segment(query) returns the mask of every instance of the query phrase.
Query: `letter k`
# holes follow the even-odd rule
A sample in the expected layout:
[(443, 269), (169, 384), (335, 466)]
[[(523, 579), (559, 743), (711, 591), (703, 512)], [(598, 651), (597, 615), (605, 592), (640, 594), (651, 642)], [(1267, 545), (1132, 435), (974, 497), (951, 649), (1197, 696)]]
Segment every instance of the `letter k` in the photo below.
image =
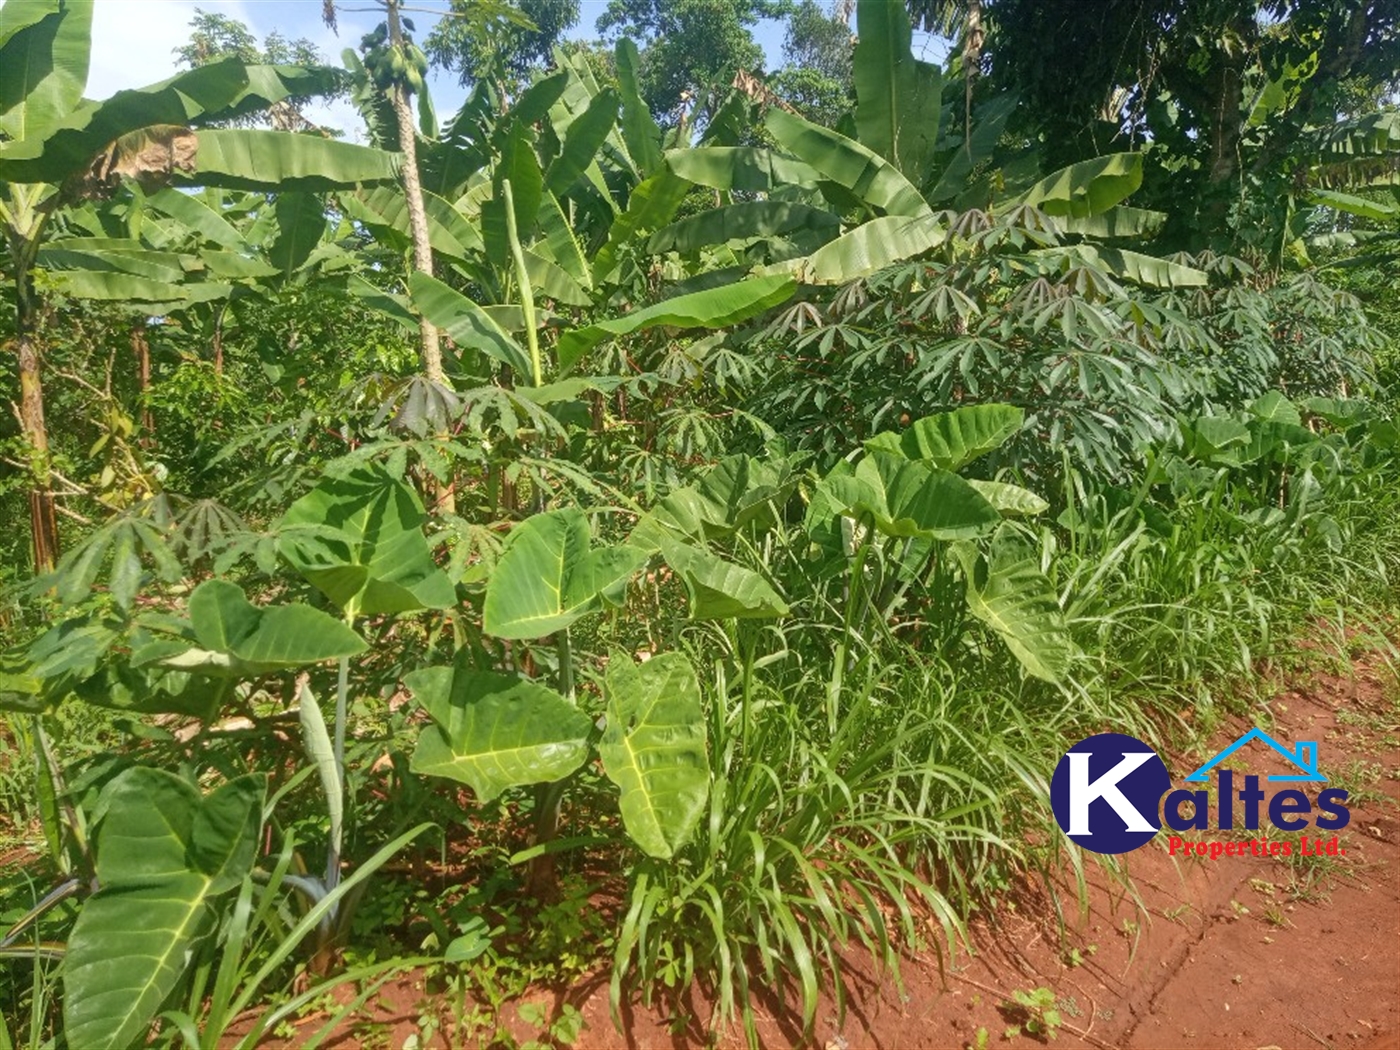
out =
[(1066, 755), (1070, 764), (1070, 826), (1067, 832), (1069, 836), (1090, 835), (1089, 810), (1090, 804), (1100, 798), (1104, 798), (1123, 821), (1128, 832), (1151, 832), (1156, 830), (1117, 788), (1119, 782), (1155, 756), (1152, 751), (1134, 753), (1123, 753), (1123, 760), (1093, 782), (1089, 782), (1089, 769), (1090, 753), (1071, 752)]

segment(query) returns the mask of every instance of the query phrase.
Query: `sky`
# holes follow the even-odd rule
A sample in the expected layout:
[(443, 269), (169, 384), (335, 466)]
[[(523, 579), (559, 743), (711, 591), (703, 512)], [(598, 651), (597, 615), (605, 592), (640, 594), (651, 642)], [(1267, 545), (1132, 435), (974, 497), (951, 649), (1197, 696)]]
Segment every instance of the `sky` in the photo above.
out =
[[(321, 20), (322, 0), (96, 0), (93, 30), (93, 45), (86, 97), (102, 99), (121, 89), (139, 87), (162, 80), (178, 71), (172, 50), (188, 41), (190, 20), (198, 9), (223, 14), (246, 23), (260, 40), (275, 28), (287, 39), (307, 38), (317, 46), (330, 64), (340, 65), (340, 51), (353, 46), (381, 20), (371, 0), (343, 0), (339, 5), (338, 36), (325, 27)], [(306, 115), (314, 122), (346, 131), (349, 140), (363, 139), (363, 130), (353, 106), (346, 101), (309, 107)], [(428, 82), (439, 117), (444, 119), (457, 109), (466, 94), (453, 76), (432, 70)], [(755, 35), (767, 53), (769, 69), (781, 64), (782, 26), (772, 22), (758, 26)], [(581, 0), (581, 19), (572, 36), (594, 37), (594, 23), (607, 7), (607, 0)], [(413, 10), (419, 41), (437, 19)], [(408, 7), (445, 9), (446, 4), (422, 0), (409, 0)]]

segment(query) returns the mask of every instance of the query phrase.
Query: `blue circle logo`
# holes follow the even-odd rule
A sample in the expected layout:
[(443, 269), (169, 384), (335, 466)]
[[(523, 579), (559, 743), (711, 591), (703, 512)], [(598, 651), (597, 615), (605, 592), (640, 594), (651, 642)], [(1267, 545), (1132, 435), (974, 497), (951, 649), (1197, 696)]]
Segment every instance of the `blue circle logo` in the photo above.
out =
[(1059, 761), (1052, 777), (1050, 791), (1053, 813), (1060, 828), (1079, 846), (1102, 855), (1127, 853), (1149, 842), (1160, 829), (1159, 801), (1170, 787), (1170, 775), (1164, 763), (1152, 748), (1138, 739), (1123, 734), (1107, 733), (1090, 736), (1071, 747)]

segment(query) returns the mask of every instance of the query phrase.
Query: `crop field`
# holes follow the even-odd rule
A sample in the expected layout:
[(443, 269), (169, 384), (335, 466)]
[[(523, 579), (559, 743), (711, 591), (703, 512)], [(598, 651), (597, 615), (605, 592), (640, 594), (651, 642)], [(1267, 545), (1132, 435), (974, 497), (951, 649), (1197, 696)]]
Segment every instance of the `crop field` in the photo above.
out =
[(0, 1048), (925, 1048), (1400, 1049), (1400, 14), (1389, 0), (964, 0), (384, 0), (0, 1), (0, 878)]

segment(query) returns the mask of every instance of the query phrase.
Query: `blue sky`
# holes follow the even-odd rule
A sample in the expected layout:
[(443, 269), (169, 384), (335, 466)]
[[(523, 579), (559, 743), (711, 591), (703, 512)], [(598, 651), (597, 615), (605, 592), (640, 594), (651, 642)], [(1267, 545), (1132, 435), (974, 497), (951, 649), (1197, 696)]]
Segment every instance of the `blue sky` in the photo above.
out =
[[(338, 65), (341, 50), (352, 46), (381, 19), (373, 12), (359, 9), (375, 7), (371, 0), (342, 1), (338, 37), (321, 23), (321, 0), (96, 0), (92, 62), (87, 91), (89, 98), (105, 98), (120, 89), (142, 86), (165, 78), (177, 71), (172, 50), (188, 40), (190, 19), (198, 9), (220, 13), (246, 22), (260, 39), (274, 29), (291, 39), (304, 37), (314, 41), (329, 61)], [(453, 78), (434, 71), (428, 80), (439, 115), (445, 118), (461, 104), (464, 93)], [(344, 129), (352, 140), (361, 133), (357, 114), (346, 102), (317, 108), (307, 115), (320, 123)], [(759, 26), (756, 35), (767, 53), (769, 69), (781, 64), (782, 27), (772, 22)], [(573, 36), (594, 37), (594, 24), (606, 7), (606, 0), (581, 0), (581, 18)], [(436, 19), (416, 11), (411, 12), (421, 39)], [(407, 6), (445, 9), (446, 5), (428, 0), (410, 0)]]

